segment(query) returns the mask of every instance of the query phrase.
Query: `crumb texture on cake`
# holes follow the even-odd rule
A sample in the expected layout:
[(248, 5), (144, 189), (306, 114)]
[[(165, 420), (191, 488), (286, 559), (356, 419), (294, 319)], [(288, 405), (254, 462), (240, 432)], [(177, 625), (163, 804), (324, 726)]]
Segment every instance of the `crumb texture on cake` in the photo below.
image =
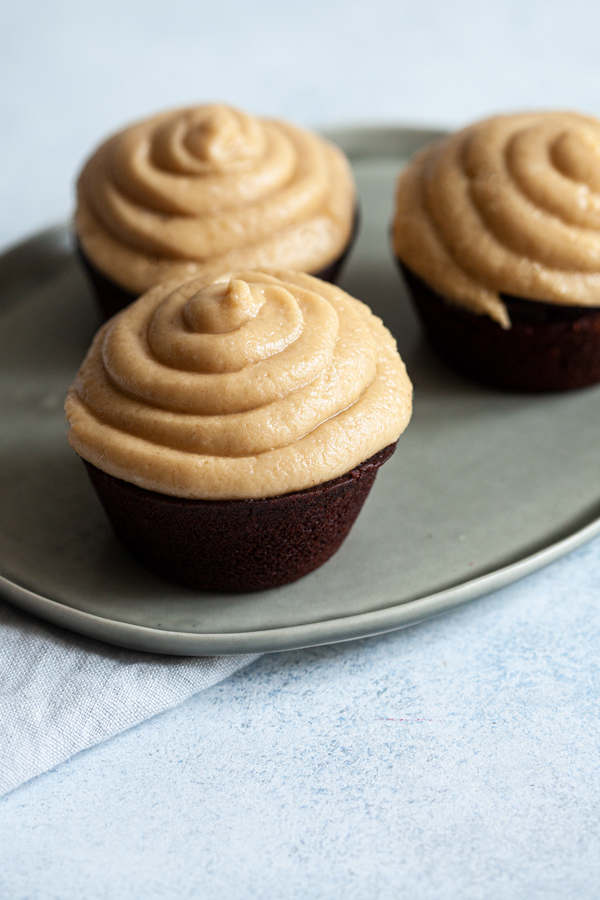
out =
[(501, 294), (554, 304), (573, 306), (600, 306), (600, 120), (572, 112), (544, 112), (497, 116), (475, 124), (439, 141), (419, 153), (399, 176), (393, 236), (395, 252), (401, 261), (440, 295), (476, 313), (488, 315), (506, 328), (511, 322)]
[(178, 497), (216, 500), (265, 498), (302, 490), (343, 475), (398, 439), (411, 415), (411, 385), (391, 334), (367, 306), (335, 287), (303, 273), (280, 272), (239, 272), (208, 284), (200, 279), (157, 286), (109, 322), (98, 333), (66, 400), (70, 444), (83, 458), (106, 473), (152, 491)]
[(101, 273), (137, 296), (164, 279), (212, 278), (225, 271), (246, 268), (286, 268), (317, 273), (339, 257), (351, 238), (356, 205), (355, 186), (349, 163), (341, 150), (317, 135), (280, 120), (259, 119), (222, 104), (208, 104), (164, 113), (126, 128), (102, 144), (88, 161), (78, 181), (77, 234), (85, 255)]

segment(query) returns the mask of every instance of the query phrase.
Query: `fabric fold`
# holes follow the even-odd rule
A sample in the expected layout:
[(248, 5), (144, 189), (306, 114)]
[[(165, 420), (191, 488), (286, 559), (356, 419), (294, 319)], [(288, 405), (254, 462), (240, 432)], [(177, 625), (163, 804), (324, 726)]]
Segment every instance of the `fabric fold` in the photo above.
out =
[(79, 752), (116, 735), (216, 684), (257, 658), (259, 654), (204, 658), (162, 656), (121, 649), (77, 635), (39, 621), (0, 600), (0, 644), (2, 651), (0, 666), (0, 796), (47, 771)]

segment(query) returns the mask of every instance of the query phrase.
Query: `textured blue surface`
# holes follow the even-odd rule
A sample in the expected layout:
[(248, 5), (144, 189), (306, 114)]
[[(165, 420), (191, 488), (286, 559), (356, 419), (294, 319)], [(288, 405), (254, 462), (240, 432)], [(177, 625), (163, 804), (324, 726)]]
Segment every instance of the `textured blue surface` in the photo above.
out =
[(330, 125), (367, 122), (420, 123), (454, 126), (500, 110), (575, 107), (597, 115), (600, 111), (598, 44), (600, 5), (594, 0), (504, 0), (495, 3), (478, 0), (281, 0), (168, 0), (52, 0), (0, 3), (0, 109), (3, 117), (0, 159), (0, 245), (64, 218), (71, 207), (74, 175), (91, 148), (113, 129), (163, 108), (219, 98), (260, 114), (284, 116), (300, 123)]
[(598, 749), (600, 539), (520, 583), (434, 621), (382, 638), (268, 657), (172, 711), (80, 756), (0, 800), (0, 895), (12, 898), (237, 898), (504, 898), (511, 900), (595, 898), (600, 877), (600, 781)]
[[(599, 690), (598, 684), (600, 539), (517, 585), (435, 621), (380, 639), (265, 658), (223, 684), (91, 751), (0, 800), (0, 897), (12, 900), (50, 900), (312, 898), (439, 900), (597, 900), (600, 879)], [(308, 0), (302, 3), (181, 0), (25, 1), (0, 8), (0, 243), (7, 243), (69, 214), (74, 171), (95, 142), (123, 122), (167, 106), (218, 97), (259, 112), (328, 125), (369, 121), (455, 125), (500, 110), (569, 106), (600, 115), (600, 5), (592, 0), (506, 0), (494, 3), (464, 0)]]

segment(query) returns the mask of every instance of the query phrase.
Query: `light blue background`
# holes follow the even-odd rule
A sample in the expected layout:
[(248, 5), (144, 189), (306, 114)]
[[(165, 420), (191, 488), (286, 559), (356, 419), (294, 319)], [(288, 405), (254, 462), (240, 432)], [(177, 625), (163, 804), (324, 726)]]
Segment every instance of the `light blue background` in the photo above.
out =
[[(0, 801), (0, 896), (8, 898), (316, 898), (507, 898), (597, 898), (600, 878), (598, 682), (600, 539), (557, 564), (500, 593), (412, 630), (364, 642), (264, 658), (222, 685), (44, 775)], [(53, 2), (5, 3), (0, 10), (0, 244), (6, 244), (70, 214), (73, 175), (94, 143), (116, 126), (165, 107), (213, 98), (313, 125), (379, 122), (457, 125), (491, 112), (563, 106), (600, 114), (600, 4), (538, 0), (489, 4), (464, 0), (254, 2)]]
[(0, 107), (1, 111), (0, 244), (4, 244), (65, 216), (71, 208), (73, 176), (92, 147), (112, 129), (166, 107), (220, 98), (257, 113), (283, 116), (311, 126), (374, 122), (456, 126), (474, 118), (505, 110), (553, 107), (577, 108), (600, 115), (600, 5), (593, 0), (508, 0), (487, 3), (480, 0), (291, 0), (168, 0), (6, 0), (0, 6)]

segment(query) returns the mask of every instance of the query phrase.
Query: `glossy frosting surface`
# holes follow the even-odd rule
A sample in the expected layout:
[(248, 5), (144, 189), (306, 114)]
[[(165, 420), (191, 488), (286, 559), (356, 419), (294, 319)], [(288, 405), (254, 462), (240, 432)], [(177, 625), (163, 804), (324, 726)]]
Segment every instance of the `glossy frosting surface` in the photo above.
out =
[(355, 209), (355, 187), (349, 163), (341, 151), (317, 135), (281, 121), (259, 119), (218, 103), (172, 111), (130, 126), (103, 143), (86, 164), (79, 179), (76, 230), (86, 256), (105, 275), (131, 292), (140, 293), (169, 278), (187, 280), (196, 276), (211, 278), (233, 269), (275, 267), (318, 272), (340, 257), (351, 236)]
[(106, 324), (97, 335), (66, 400), (70, 445), (85, 459), (109, 474), (159, 493), (197, 499), (240, 499), (276, 496), (320, 484), (345, 473), (397, 439), (410, 419), (412, 387), (391, 335), (369, 308), (335, 287), (305, 274), (288, 272), (242, 272), (210, 284), (200, 280), (159, 285)]
[(507, 328), (511, 324), (500, 293), (561, 305), (600, 306), (600, 121), (571, 111), (498, 116), (475, 124), (440, 141), (419, 153), (401, 174), (397, 186), (394, 246), (398, 257), (438, 293), (476, 313), (487, 314)]

